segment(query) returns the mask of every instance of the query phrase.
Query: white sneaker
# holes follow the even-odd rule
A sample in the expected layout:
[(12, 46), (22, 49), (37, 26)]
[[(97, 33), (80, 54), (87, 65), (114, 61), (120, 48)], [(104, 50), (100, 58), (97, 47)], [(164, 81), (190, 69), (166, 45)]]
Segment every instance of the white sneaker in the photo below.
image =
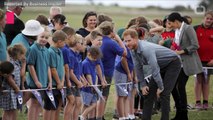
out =
[(80, 120), (87, 120), (81, 115), (79, 116)]

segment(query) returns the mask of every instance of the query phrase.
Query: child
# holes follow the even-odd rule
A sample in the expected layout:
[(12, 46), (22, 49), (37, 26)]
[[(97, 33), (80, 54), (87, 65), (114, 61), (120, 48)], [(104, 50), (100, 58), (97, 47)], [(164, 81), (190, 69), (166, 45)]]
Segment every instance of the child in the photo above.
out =
[[(30, 48), (28, 53), (27, 61), (29, 72), (28, 76), (27, 77), (27, 82), (30, 89), (35, 89), (48, 88), (46, 87), (51, 88), (52, 86), (51, 84), (52, 80), (49, 65), (49, 54), (48, 50), (45, 46), (47, 43), (50, 36), (50, 32), (47, 27), (44, 27), (44, 32), (39, 35), (38, 36), (37, 40)], [(28, 113), (28, 120), (38, 120), (39, 118), (39, 113), (41, 109), (41, 107), (35, 96), (31, 96), (31, 100)], [(44, 91), (39, 91), (43, 97), (44, 97)], [(45, 114), (43, 115), (44, 119), (46, 120), (47, 115)], [(46, 113), (45, 111), (44, 113)]]
[(67, 35), (67, 39), (65, 41), (66, 44), (65, 45), (63, 48), (61, 48), (63, 54), (64, 62), (65, 75), (66, 85), (67, 89), (66, 87), (66, 104), (64, 108), (64, 120), (70, 120), (72, 116), (72, 112), (70, 111), (73, 111), (74, 107), (74, 100), (75, 100), (71, 90), (71, 84), (69, 70), (69, 66), (70, 62), (69, 58), (70, 50), (68, 45), (69, 41), (73, 41), (75, 33), (75, 30), (73, 28), (69, 27), (65, 27), (61, 30), (64, 31)]
[[(95, 61), (96, 65), (96, 73), (98, 77), (98, 85), (99, 83), (102, 87), (102, 88), (106, 87), (107, 83), (105, 79), (104, 72), (103, 64), (101, 60), (102, 59), (98, 59)], [(101, 44), (102, 46), (102, 41), (103, 37), (101, 33), (97, 30), (93, 30), (89, 35), (90, 39), (91, 42), (93, 47), (98, 47), (100, 50)], [(95, 109), (93, 110), (89, 113), (89, 117), (91, 118), (95, 118), (96, 116), (96, 111)]]
[(85, 49), (84, 43), (83, 42), (83, 38), (79, 35), (76, 34), (73, 40), (68, 41), (67, 45), (69, 46), (70, 50), (69, 58), (70, 62), (69, 65), (70, 77), (72, 85), (75, 86), (69, 91), (72, 91), (74, 96), (74, 106), (73, 111), (70, 112), (73, 113), (72, 119), (75, 120), (77, 120), (80, 112), (81, 104), (82, 104), (81, 101), (80, 92), (79, 88), (82, 88), (83, 86), (83, 82), (85, 81), (82, 75), (81, 68), (81, 58), (82, 58), (79, 53), (79, 52), (83, 52)]
[[(103, 35), (97, 30), (95, 30), (90, 33), (90, 38), (92, 45), (92, 46), (97, 47), (100, 49), (100, 48), (102, 44)], [(96, 69), (97, 74), (99, 79), (99, 83), (100, 81), (103, 88), (106, 87), (107, 83), (105, 79), (104, 72), (103, 64), (101, 60), (102, 59), (99, 59), (95, 62), (97, 62)]]
[[(17, 103), (16, 94), (19, 90), (19, 88), (21, 85), (21, 71), (22, 67), (20, 63), (20, 61), (23, 61), (25, 60), (25, 55), (26, 51), (24, 47), (20, 44), (16, 44), (12, 47), (9, 47), (8, 52), (10, 57), (10, 61), (13, 65), (14, 66), (14, 70), (12, 74), (14, 76), (13, 79), (16, 85), (15, 93), (11, 91), (12, 89), (8, 82), (4, 81), (3, 83), (3, 87), (10, 92), (2, 96), (2, 103), (3, 101), (2, 107), (4, 111), (3, 113), (3, 117), (1, 117), (5, 120), (16, 120), (17, 114), (17, 110), (16, 112), (17, 107)], [(23, 63), (21, 64), (26, 64), (26, 61), (25, 63), (21, 62)]]
[[(82, 64), (83, 68), (83, 73), (85, 76), (90, 86), (91, 85), (95, 85), (96, 83), (96, 74), (95, 70), (96, 66), (96, 60), (101, 58), (101, 53), (99, 48), (97, 47), (92, 47), (88, 49), (87, 56), (85, 60), (84, 60)], [(80, 117), (81, 120), (85, 120), (87, 117), (88, 113), (96, 108), (97, 96), (95, 93), (94, 89), (91, 87), (84, 87), (83, 89), (82, 87), (82, 92), (81, 92), (83, 103), (82, 115)], [(87, 118), (90, 120), (95, 119), (93, 118)]]
[(54, 107), (49, 99), (47, 99), (47, 103), (44, 107), (47, 111), (47, 115), (49, 119), (45, 119), (48, 120), (58, 120), (59, 118), (59, 113), (61, 109), (62, 101), (62, 97), (60, 91), (62, 88), (63, 90), (64, 82), (64, 77), (65, 79), (64, 70), (64, 63), (62, 51), (58, 48), (61, 48), (65, 46), (64, 42), (67, 37), (66, 33), (60, 30), (57, 30), (57, 31), (53, 33), (52, 38), (53, 43), (48, 50), (49, 51), (50, 59), (50, 68), (52, 76), (52, 87), (54, 88), (58, 88), (53, 90), (53, 94), (56, 106), (56, 108), (54, 108)]
[[(127, 53), (126, 52), (125, 47), (122, 42), (118, 35), (117, 36), (114, 32), (114, 27), (112, 22), (104, 21), (106, 22), (102, 22), (98, 27), (103, 35), (103, 43), (101, 47), (101, 50), (103, 54), (103, 56), (102, 60), (104, 69), (104, 73), (107, 83), (111, 84), (114, 68), (114, 66), (116, 55), (122, 56), (126, 56)], [(103, 100), (99, 100), (98, 103), (97, 107), (98, 111), (97, 112), (97, 116), (96, 116), (98, 120), (103, 118), (104, 113), (106, 105), (107, 100), (109, 95), (110, 86), (108, 86), (103, 89), (103, 95), (105, 99), (105, 103)]]

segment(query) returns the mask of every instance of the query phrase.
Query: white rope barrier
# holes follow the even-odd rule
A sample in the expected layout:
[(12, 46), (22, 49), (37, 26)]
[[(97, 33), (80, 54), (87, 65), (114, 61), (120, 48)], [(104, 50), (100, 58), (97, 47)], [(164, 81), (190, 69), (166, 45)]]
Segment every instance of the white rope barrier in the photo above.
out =
[[(42, 88), (40, 89), (31, 89), (21, 90), (18, 91), (22, 92), (26, 92), (39, 91), (48, 90), (48, 88)], [(134, 84), (131, 82), (127, 82), (129, 83), (125, 83), (111, 84), (106, 84), (107, 86), (114, 85), (123, 85)], [(102, 85), (86, 85), (88, 86), (83, 86), (86, 87), (99, 87)], [(5, 90), (1, 91), (5, 93), (6, 92), (14, 92), (14, 90)], [(63, 89), (67, 88), (68, 87), (63, 87)], [(73, 88), (78, 86), (72, 86)], [(58, 89), (56, 88), (52, 88), (52, 90), (54, 89)]]

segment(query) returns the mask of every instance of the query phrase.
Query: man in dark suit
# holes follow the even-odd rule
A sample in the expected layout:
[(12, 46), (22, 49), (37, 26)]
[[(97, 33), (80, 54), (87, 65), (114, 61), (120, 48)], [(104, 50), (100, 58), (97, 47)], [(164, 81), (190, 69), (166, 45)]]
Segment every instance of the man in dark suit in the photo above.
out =
[(21, 33), (21, 32), (24, 28), (25, 27), (23, 21), (17, 17), (21, 14), (23, 7), (24, 6), (9, 6), (7, 10), (7, 13), (11, 13), (14, 14), (14, 22), (13, 24), (9, 24), (7, 23), (5, 27), (3, 32), (5, 33), (7, 41), (7, 42), (8, 47), (11, 43), (13, 39), (17, 34)]

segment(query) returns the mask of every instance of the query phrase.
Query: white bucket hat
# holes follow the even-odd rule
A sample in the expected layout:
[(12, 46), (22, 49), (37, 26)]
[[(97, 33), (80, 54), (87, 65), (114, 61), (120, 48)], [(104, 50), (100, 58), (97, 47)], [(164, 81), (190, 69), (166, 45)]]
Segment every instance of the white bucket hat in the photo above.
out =
[(43, 31), (44, 33), (44, 29), (41, 25), (37, 20), (28, 20), (25, 25), (25, 27), (23, 31), (21, 32), (25, 35), (30, 36), (36, 36), (42, 33)]

